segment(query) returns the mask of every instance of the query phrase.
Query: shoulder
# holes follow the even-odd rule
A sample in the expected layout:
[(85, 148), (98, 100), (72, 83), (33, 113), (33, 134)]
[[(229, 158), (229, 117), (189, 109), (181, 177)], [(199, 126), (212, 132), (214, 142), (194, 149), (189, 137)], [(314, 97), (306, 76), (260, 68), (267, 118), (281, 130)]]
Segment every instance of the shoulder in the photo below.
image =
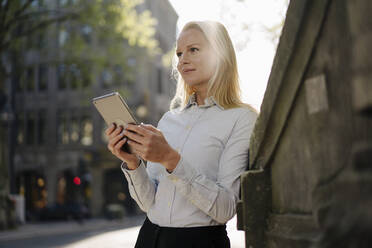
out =
[(257, 112), (250, 108), (245, 106), (244, 106), (234, 108), (228, 109), (223, 111), (230, 114), (228, 114), (225, 118), (230, 119), (231, 122), (232, 120), (231, 127), (231, 131), (236, 135), (243, 137), (250, 136), (256, 122), (258, 116)]
[(170, 111), (168, 111), (164, 113), (160, 119), (158, 123), (158, 127), (162, 126), (161, 125), (167, 117), (169, 115)]
[(233, 115), (228, 117), (233, 120), (230, 137), (233, 137), (239, 139), (245, 139), (249, 140), (252, 132), (254, 128), (258, 115), (258, 113), (250, 108), (248, 107), (242, 106), (244, 107), (238, 107), (225, 110), (226, 111), (233, 113)]
[(167, 120), (174, 118), (177, 118), (182, 112), (181, 108), (180, 107), (173, 109), (169, 110), (163, 114), (163, 115), (159, 121), (159, 123), (160, 123)]
[(234, 115), (237, 121), (240, 122), (247, 122), (254, 123), (256, 120), (258, 116), (258, 115), (257, 111), (248, 105), (246, 107), (245, 105), (241, 107), (232, 108), (224, 110), (227, 114)]
[(177, 110), (170, 110), (164, 113), (160, 119), (158, 123), (158, 128), (162, 127), (164, 125), (168, 125), (165, 123), (168, 123), (174, 119), (176, 118), (178, 117), (176, 117), (179, 112), (179, 110), (175, 109)]

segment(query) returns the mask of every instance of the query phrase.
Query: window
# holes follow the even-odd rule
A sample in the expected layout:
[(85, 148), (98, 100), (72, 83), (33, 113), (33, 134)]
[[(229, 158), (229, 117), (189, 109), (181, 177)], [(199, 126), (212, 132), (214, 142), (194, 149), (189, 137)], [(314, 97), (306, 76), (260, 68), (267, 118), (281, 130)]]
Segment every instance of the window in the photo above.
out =
[(69, 137), (68, 122), (68, 118), (66, 113), (65, 112), (61, 112), (58, 114), (57, 121), (57, 135), (58, 135), (57, 139), (59, 144), (68, 144), (69, 142)]
[(17, 86), (17, 91), (20, 92), (24, 91), (26, 83), (27, 75), (26, 71), (23, 71), (20, 75)]
[(74, 64), (60, 64), (58, 67), (57, 71), (58, 85), (59, 89), (70, 89), (75, 90), (85, 88), (91, 85), (91, 75), (90, 64), (88, 63), (82, 63), (77, 64), (73, 63)]
[(47, 41), (46, 32), (48, 31), (44, 30), (42, 31), (44, 32), (39, 32), (39, 34), (37, 34), (36, 41), (36, 46), (38, 49), (42, 49), (47, 47)]
[(59, 0), (59, 6), (64, 7), (62, 6), (67, 6), (69, 4), (69, 0)]
[(39, 67), (39, 90), (42, 91), (46, 90), (47, 89), (48, 79), (48, 67), (46, 65), (42, 64)]
[(91, 43), (91, 37), (92, 31), (92, 27), (88, 25), (84, 25), (81, 29), (82, 36), (85, 42), (89, 44)]
[(103, 70), (101, 75), (102, 83), (104, 88), (109, 88), (113, 86), (114, 78), (112, 71), (109, 69), (107, 68)]
[(66, 7), (72, 5), (74, 5), (78, 3), (78, 0), (59, 0), (59, 6), (62, 7)]
[(125, 81), (125, 79), (122, 66), (116, 65), (114, 66), (109, 66), (102, 71), (101, 75), (101, 79), (102, 85), (104, 88), (108, 88), (120, 86), (124, 85)]
[(91, 65), (90, 63), (86, 63), (81, 65), (82, 82), (82, 87), (85, 88), (89, 87), (91, 84)]
[(31, 7), (35, 8), (39, 8), (44, 6), (44, 1), (42, 0), (35, 0), (31, 2)]
[(74, 117), (72, 117), (70, 122), (71, 126), (71, 130), (70, 137), (71, 142), (76, 143), (79, 141), (79, 122), (78, 118)]
[(24, 120), (24, 113), (20, 113), (16, 115), (17, 125), (17, 144), (22, 145), (20, 144), (24, 144), (25, 140), (23, 139), (25, 139)]
[(43, 29), (39, 31), (29, 35), (27, 39), (26, 48), (29, 49), (38, 49), (40, 50), (47, 47), (47, 30), (48, 29), (44, 28)]
[(92, 121), (90, 117), (85, 116), (85, 117), (82, 118), (81, 127), (81, 144), (87, 146), (92, 145), (93, 143), (93, 125)]
[(60, 64), (58, 67), (57, 71), (58, 85), (59, 89), (66, 89), (67, 87), (67, 66), (64, 64)]
[(46, 140), (47, 127), (46, 123), (47, 121), (46, 114), (47, 114), (45, 110), (41, 110), (39, 113), (38, 126), (38, 144), (40, 145), (45, 144)]
[(118, 86), (124, 85), (126, 79), (124, 73), (123, 67), (119, 65), (115, 65), (114, 67), (113, 65), (114, 81)]
[(70, 34), (69, 36), (69, 32), (63, 27), (60, 27), (58, 38), (58, 43), (59, 47), (63, 47), (67, 42), (67, 39), (68, 41)]
[[(102, 125), (103, 127), (101, 133), (101, 138), (104, 143), (108, 143), (108, 138), (105, 132), (108, 127), (106, 127), (108, 126), (104, 124)], [(104, 123), (103, 120), (102, 123)]]
[(35, 76), (34, 69), (31, 67), (27, 69), (27, 73), (26, 76), (27, 74), (25, 81), (26, 79), (27, 90), (29, 91), (33, 91), (35, 88)]
[(35, 124), (36, 120), (35, 115), (34, 113), (29, 113), (27, 114), (26, 129), (26, 141), (27, 145), (31, 145), (35, 143)]
[(82, 85), (82, 77), (81, 72), (77, 66), (76, 64), (71, 64), (69, 67), (70, 81), (70, 85), (71, 89), (75, 89), (80, 88), (78, 87)]
[(128, 66), (133, 67), (135, 67), (137, 63), (137, 61), (135, 57), (129, 57), (127, 60), (127, 62)]
[(57, 119), (57, 136), (58, 143), (63, 145), (70, 144), (79, 144), (85, 146), (89, 146), (93, 144), (93, 122), (91, 117), (87, 115), (82, 116), (84, 117), (79, 117), (78, 114), (79, 111), (73, 110), (75, 111), (70, 110), (66, 111), (67, 110), (63, 110), (58, 112)]

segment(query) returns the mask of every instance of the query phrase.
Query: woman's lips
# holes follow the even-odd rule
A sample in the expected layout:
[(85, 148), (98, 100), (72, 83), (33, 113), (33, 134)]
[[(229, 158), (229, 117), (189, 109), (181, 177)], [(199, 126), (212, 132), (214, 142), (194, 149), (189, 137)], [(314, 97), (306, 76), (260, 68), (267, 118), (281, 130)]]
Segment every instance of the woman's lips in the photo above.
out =
[(195, 69), (185, 69), (184, 68), (183, 73), (187, 73), (190, 72), (195, 71)]

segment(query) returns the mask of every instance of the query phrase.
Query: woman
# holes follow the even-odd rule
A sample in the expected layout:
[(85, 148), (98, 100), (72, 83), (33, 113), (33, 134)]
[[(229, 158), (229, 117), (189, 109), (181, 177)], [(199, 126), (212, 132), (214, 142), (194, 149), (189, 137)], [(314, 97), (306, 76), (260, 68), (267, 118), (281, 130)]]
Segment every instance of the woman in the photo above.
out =
[[(147, 213), (147, 217), (141, 229), (135, 247), (204, 247), (231, 247), (226, 232), (226, 222), (235, 215), (240, 183), (238, 179), (247, 166), (249, 139), (257, 114), (251, 107), (242, 103), (240, 99), (236, 58), (233, 46), (225, 27), (221, 23), (209, 22), (191, 22), (185, 25), (177, 40), (177, 70), (180, 75), (178, 79), (177, 92), (171, 104), (171, 110), (164, 114), (156, 128), (150, 125), (130, 125), (126, 128), (112, 126), (105, 131), (109, 138), (108, 149), (123, 162), (122, 169), (127, 179), (131, 195), (142, 210)], [(128, 154), (120, 149), (126, 141), (132, 148), (135, 154)], [(148, 161), (147, 166), (138, 157)]]

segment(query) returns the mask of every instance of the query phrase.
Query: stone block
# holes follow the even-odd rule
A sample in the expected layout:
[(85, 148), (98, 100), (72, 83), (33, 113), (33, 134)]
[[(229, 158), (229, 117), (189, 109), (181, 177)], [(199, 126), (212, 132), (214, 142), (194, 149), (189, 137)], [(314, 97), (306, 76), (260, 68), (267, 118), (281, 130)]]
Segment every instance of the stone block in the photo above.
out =
[(372, 74), (369, 74), (365, 75), (357, 75), (353, 78), (352, 83), (352, 93), (353, 107), (355, 111), (362, 114), (367, 116), (372, 117), (372, 84), (371, 77), (372, 79)]

